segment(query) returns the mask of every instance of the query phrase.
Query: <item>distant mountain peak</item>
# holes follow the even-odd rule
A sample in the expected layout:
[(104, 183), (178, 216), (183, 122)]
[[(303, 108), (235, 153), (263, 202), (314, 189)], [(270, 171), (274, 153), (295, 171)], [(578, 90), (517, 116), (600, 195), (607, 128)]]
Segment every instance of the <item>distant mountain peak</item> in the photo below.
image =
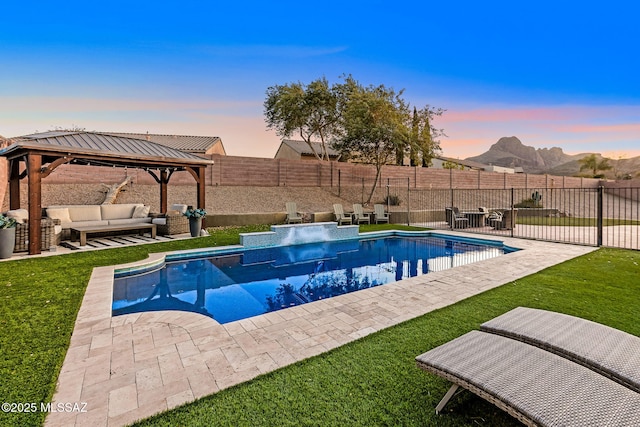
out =
[(493, 144), (488, 151), (478, 156), (473, 157), (466, 159), (486, 164), (507, 167), (522, 167), (525, 172), (532, 173), (543, 173), (565, 163), (575, 160), (575, 156), (565, 154), (562, 149), (558, 147), (539, 149), (525, 145), (515, 136), (503, 137)]

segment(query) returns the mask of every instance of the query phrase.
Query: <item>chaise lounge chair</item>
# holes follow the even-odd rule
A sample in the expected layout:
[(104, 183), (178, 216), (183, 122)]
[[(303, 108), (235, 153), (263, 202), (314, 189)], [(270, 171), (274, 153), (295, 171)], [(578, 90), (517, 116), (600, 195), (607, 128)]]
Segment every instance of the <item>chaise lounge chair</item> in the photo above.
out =
[(635, 336), (608, 326), (569, 315), (537, 309), (519, 307), (481, 325), (480, 329), (485, 332), (501, 335), (528, 343), (560, 355), (577, 363), (582, 364), (640, 393), (640, 337)]
[(301, 223), (303, 222), (303, 218), (297, 210), (297, 206), (295, 202), (287, 202), (286, 205), (286, 214), (287, 212), (286, 222), (287, 224), (296, 223)]
[[(501, 335), (489, 332), (473, 331), (418, 356), (416, 362), (420, 368), (449, 380), (454, 383), (436, 408), (436, 413), (441, 412), (460, 386), (467, 389), (510, 414), (526, 425), (535, 426), (559, 425), (566, 426), (603, 425), (630, 426), (640, 425), (640, 394), (633, 388), (637, 375), (639, 338), (593, 322), (556, 313), (517, 309), (482, 325), (483, 330), (501, 331)], [(605, 342), (594, 354), (590, 348), (597, 339), (619, 340), (620, 348)], [(603, 370), (600, 355), (611, 363)], [(549, 331), (560, 328), (557, 337)], [(631, 367), (625, 371), (623, 366), (630, 363)], [(518, 339), (502, 335), (510, 330), (509, 335)]]
[(383, 222), (388, 223), (389, 223), (389, 215), (385, 212), (384, 205), (380, 204), (374, 204), (374, 208), (375, 220), (376, 224)]
[(348, 224), (352, 224), (352, 219), (350, 215), (345, 214), (343, 208), (341, 204), (334, 204), (333, 207), (336, 220), (338, 223), (338, 225)]

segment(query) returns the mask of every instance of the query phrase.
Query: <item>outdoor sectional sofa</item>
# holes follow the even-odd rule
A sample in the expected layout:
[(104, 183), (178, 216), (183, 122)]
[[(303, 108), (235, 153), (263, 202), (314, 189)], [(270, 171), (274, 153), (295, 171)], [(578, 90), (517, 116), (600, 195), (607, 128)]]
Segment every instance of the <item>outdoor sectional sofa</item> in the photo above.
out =
[(62, 240), (70, 239), (70, 229), (76, 227), (118, 225), (126, 225), (140, 223), (151, 223), (156, 224), (158, 234), (162, 235), (179, 234), (189, 232), (188, 218), (184, 216), (187, 206), (174, 204), (166, 214), (150, 213), (150, 207), (142, 204), (107, 204), (103, 205), (57, 205), (46, 207), (45, 211), (46, 217), (60, 221), (62, 232)]
[(152, 223), (152, 218), (149, 214), (150, 208), (141, 204), (108, 204), (104, 205), (56, 205), (45, 208), (46, 217), (60, 221), (60, 225), (62, 229), (62, 239), (66, 240), (70, 239), (70, 229), (77, 227), (117, 225), (126, 225), (140, 223)]

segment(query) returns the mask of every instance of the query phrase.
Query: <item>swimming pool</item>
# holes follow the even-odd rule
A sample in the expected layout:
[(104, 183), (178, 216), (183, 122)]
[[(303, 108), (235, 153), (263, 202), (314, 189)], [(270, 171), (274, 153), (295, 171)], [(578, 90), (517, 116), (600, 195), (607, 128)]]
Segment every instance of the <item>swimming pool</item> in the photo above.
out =
[(461, 239), (429, 235), (425, 236), (398, 236), (347, 240), (252, 249), (234, 248), (211, 256), (185, 259), (167, 257), (166, 263), (148, 271), (125, 270), (115, 273), (112, 315), (159, 310), (180, 310), (200, 313), (211, 317), (220, 323), (226, 323), (286, 308), (380, 285), (495, 257), (516, 250), (504, 246), (497, 242)]

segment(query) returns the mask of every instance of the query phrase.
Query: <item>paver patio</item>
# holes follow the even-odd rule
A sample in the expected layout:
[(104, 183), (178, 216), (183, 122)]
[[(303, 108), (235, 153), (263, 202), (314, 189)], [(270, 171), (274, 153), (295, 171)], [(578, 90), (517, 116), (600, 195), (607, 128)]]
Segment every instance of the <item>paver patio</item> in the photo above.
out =
[(393, 283), (221, 325), (211, 318), (199, 314), (174, 311), (161, 311), (111, 317), (111, 308), (114, 266), (97, 268), (93, 272), (77, 318), (69, 349), (62, 367), (53, 402), (86, 402), (86, 413), (51, 412), (46, 419), (46, 426), (121, 426), (186, 403), (303, 359), (317, 355), (374, 332), (413, 318), (592, 251), (597, 248), (500, 237), (492, 239), (523, 250), (506, 255)]

